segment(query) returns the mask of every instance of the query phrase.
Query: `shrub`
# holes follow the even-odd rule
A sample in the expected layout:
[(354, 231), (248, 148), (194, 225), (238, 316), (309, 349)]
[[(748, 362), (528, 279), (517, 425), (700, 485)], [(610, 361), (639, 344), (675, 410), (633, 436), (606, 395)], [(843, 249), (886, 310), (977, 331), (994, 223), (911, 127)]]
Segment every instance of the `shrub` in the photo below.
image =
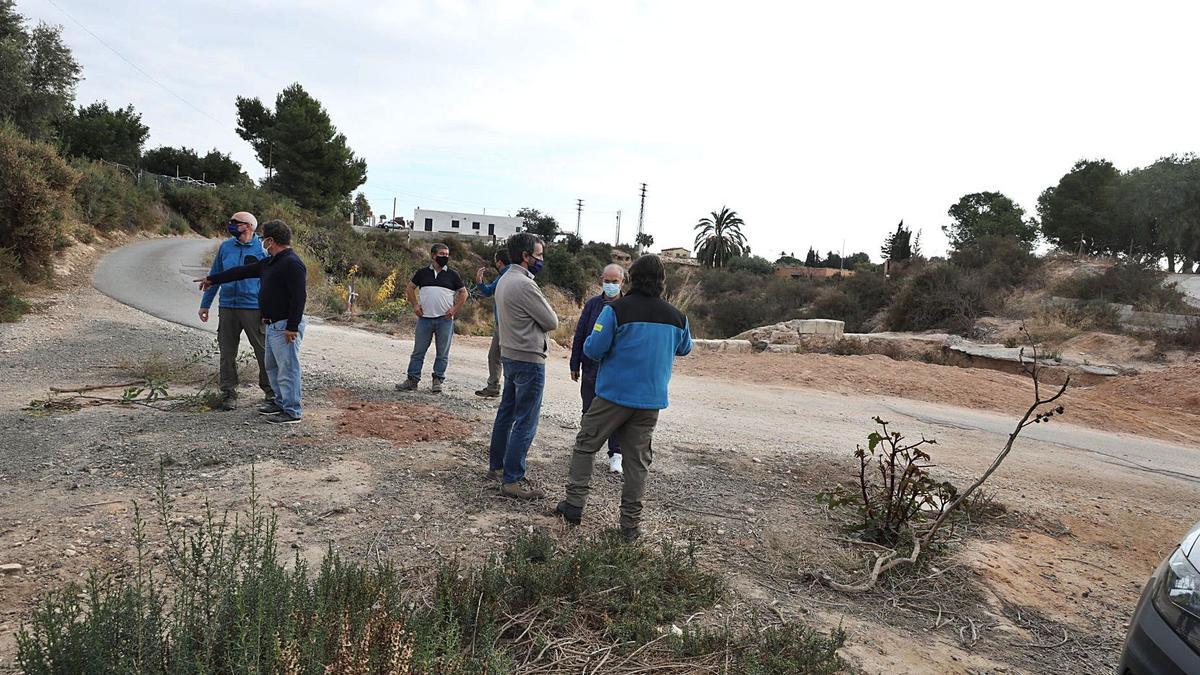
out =
[(595, 277), (587, 273), (580, 264), (576, 256), (571, 254), (565, 246), (556, 244), (545, 248), (544, 254), (545, 260), (545, 269), (537, 276), (537, 281), (540, 286), (552, 285), (556, 286), (569, 294), (576, 304), (580, 304), (587, 294), (592, 278), (598, 278), (600, 270), (596, 270)]
[(19, 295), (15, 286), (11, 284), (0, 281), (0, 323), (17, 321), (21, 316), (28, 312), (29, 306)]
[(864, 270), (851, 277), (829, 279), (819, 290), (808, 314), (813, 318), (826, 318), (844, 321), (848, 332), (868, 332), (872, 327), (872, 320), (889, 303), (895, 292), (896, 284), (888, 282), (881, 272)]
[(1192, 320), (1182, 329), (1173, 330), (1167, 329), (1162, 329), (1155, 331), (1156, 351), (1162, 352), (1172, 348), (1193, 351), (1200, 351), (1200, 317)]
[(48, 277), (56, 240), (65, 235), (68, 217), (72, 211), (72, 191), (80, 177), (49, 145), (28, 140), (10, 125), (0, 125), (0, 249), (7, 249), (17, 258), (23, 278), (35, 281)]
[(133, 231), (172, 225), (161, 203), (156, 185), (148, 180), (139, 186), (132, 175), (119, 168), (96, 161), (77, 159), (71, 164), (82, 178), (73, 192), (83, 220), (99, 231), (108, 232), (119, 229)]
[(1137, 309), (1148, 311), (1183, 311), (1187, 309), (1182, 294), (1174, 285), (1164, 286), (1165, 274), (1151, 265), (1132, 261), (1121, 261), (1099, 274), (1065, 279), (1056, 286), (1055, 294), (1089, 301), (1093, 300), (1112, 303), (1133, 305)]
[(968, 334), (975, 320), (987, 311), (987, 296), (984, 286), (978, 278), (956, 266), (944, 264), (934, 264), (914, 272), (906, 278), (887, 311), (887, 324), (892, 331), (917, 331), (940, 329), (959, 334)]
[(744, 271), (760, 275), (768, 275), (774, 273), (774, 267), (771, 262), (759, 256), (737, 256), (729, 260), (726, 265), (726, 268), (731, 271)]
[(226, 222), (231, 214), (239, 209), (228, 211), (224, 202), (216, 189), (185, 185), (170, 185), (162, 189), (162, 196), (167, 205), (183, 217), (193, 231), (203, 234), (213, 234), (220, 231), (220, 224)]
[(1023, 283), (1039, 265), (1039, 259), (1032, 254), (1022, 242), (1015, 237), (1005, 237), (994, 235), (985, 235), (964, 244), (961, 248), (951, 252), (949, 263), (964, 269), (978, 271), (983, 284), (991, 292), (999, 292), (1009, 290)]
[(314, 574), (298, 556), (289, 571), (278, 559), (275, 519), (260, 508), (252, 478), (249, 511), (236, 520), (209, 514), (196, 531), (185, 532), (173, 523), (171, 503), (160, 483), (158, 518), (165, 531), (167, 578), (158, 577), (148, 562), (144, 522), (135, 506), (135, 562), (128, 574), (113, 579), (92, 574), (83, 587), (73, 584), (47, 596), (18, 633), (18, 662), (25, 673), (96, 672), (287, 672), (291, 673), (370, 672), (507, 673), (522, 663), (578, 672), (590, 656), (585, 649), (580, 663), (566, 664), (540, 647), (565, 637), (602, 649), (614, 644), (629, 658), (677, 662), (680, 656), (711, 663), (715, 656), (748, 666), (736, 672), (834, 672), (843, 665), (836, 653), (845, 638), (840, 631), (827, 638), (795, 626), (690, 630), (676, 638), (658, 641), (663, 626), (711, 606), (723, 595), (723, 580), (697, 566), (694, 547), (628, 545), (612, 534), (588, 539), (567, 550), (545, 535), (516, 538), (505, 552), (470, 568), (454, 560), (437, 565), (428, 594), (409, 584), (415, 575), (401, 574), (387, 564), (368, 566), (344, 560), (330, 549)]

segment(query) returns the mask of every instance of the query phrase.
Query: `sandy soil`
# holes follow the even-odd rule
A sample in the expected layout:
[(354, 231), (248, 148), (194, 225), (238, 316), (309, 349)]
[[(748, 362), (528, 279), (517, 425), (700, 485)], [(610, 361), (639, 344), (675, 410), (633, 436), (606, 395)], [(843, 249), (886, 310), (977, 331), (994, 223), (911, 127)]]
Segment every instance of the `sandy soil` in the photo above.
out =
[[(989, 370), (971, 369), (895, 360), (883, 355), (837, 356), (818, 354), (744, 354), (706, 353), (679, 362), (679, 372), (695, 376), (765, 384), (781, 384), (857, 396), (891, 396), (1011, 414), (1029, 404), (1029, 378)], [(1114, 379), (1092, 387), (1070, 387), (1063, 400), (1069, 423), (1101, 430), (1150, 437), (1191, 446), (1197, 445), (1196, 429), (1200, 423), (1200, 356), (1194, 356), (1190, 362), (1168, 367), (1162, 371)]]
[[(842, 540), (841, 518), (816, 505), (815, 493), (851, 475), (850, 450), (870, 430), (863, 420), (904, 398), (1010, 413), (1029, 396), (1019, 377), (863, 356), (711, 355), (680, 360), (670, 407), (661, 420), (645, 513), (644, 536), (649, 542), (693, 540), (700, 544), (700, 560), (730, 580), (730, 598), (699, 621), (754, 611), (848, 631), (846, 658), (865, 673), (1110, 672), (1143, 579), (1196, 517), (1197, 479), (1047, 442), (1026, 442), (997, 476), (991, 491), (1000, 513), (958, 529), (947, 554), (908, 574), (894, 575), (873, 594), (857, 597), (835, 594), (812, 581), (820, 571), (848, 581), (865, 570), (870, 552)], [(50, 414), (24, 409), (54, 384), (120, 381), (141, 357), (185, 359), (211, 344), (211, 336), (145, 315), (100, 295), (78, 276), (25, 322), (0, 328), (0, 561), (24, 564), (22, 573), (0, 578), (0, 670), (14, 670), (14, 633), (40, 595), (97, 569), (118, 572), (129, 567), (133, 501), (149, 508), (162, 464), (179, 523), (195, 527), (207, 502), (218, 510), (245, 507), (252, 470), (258, 493), (280, 516), (281, 547), (316, 562), (329, 545), (353, 559), (389, 559), (409, 569), (454, 556), (472, 560), (501, 549), (515, 533), (541, 527), (566, 540), (615, 525), (620, 480), (599, 469), (588, 516), (579, 531), (567, 531), (547, 514), (565, 479), (566, 457), (578, 421), (578, 400), (562, 354), (553, 355), (538, 441), (529, 455), (531, 475), (551, 492), (545, 503), (522, 504), (502, 499), (484, 475), (487, 438), (496, 403), (470, 394), (482, 381), (487, 340), (457, 338), (446, 395), (392, 392), (410, 341), (338, 328), (313, 329), (304, 346), (306, 408), (304, 425), (282, 429), (263, 425), (248, 403), (228, 414), (106, 405)], [(1171, 380), (1129, 380), (1127, 390), (1071, 392), (1069, 420), (1106, 430), (1104, 415), (1141, 424), (1118, 429), (1178, 441), (1198, 413), (1184, 400), (1165, 417), (1151, 410), (1154, 387), (1187, 393), (1189, 370)], [(962, 485), (991, 459), (996, 434), (930, 422), (915, 414), (905, 418), (905, 433), (938, 435), (937, 474)]]

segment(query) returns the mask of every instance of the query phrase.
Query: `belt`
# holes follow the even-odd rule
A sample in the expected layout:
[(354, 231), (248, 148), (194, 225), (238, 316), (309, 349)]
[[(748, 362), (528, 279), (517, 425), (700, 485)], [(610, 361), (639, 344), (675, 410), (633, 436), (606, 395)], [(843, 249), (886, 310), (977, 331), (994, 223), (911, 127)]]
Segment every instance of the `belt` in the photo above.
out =
[(264, 325), (268, 325), (278, 321), (280, 321), (276, 319), (264, 318), (266, 317), (262, 318), (262, 322)]

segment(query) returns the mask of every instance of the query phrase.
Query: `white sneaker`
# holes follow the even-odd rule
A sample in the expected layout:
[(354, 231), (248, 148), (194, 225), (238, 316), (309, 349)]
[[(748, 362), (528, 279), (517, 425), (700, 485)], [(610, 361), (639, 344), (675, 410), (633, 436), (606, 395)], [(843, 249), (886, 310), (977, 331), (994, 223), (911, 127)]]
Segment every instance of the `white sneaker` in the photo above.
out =
[(622, 455), (618, 453), (613, 455), (609, 459), (609, 470), (614, 473), (623, 474), (622, 461)]

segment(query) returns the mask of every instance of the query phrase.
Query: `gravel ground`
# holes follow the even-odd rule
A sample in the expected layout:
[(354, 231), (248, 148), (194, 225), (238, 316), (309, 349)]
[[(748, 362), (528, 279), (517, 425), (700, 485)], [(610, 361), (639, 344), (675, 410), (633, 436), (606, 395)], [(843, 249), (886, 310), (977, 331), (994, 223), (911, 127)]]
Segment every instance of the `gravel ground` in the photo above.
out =
[[(23, 409), (53, 386), (121, 382), (148, 363), (180, 363), (211, 345), (212, 334), (155, 318), (94, 291), (83, 270), (37, 314), (0, 329), (0, 562), (23, 564), (21, 573), (0, 578), (0, 664), (12, 669), (13, 635), (37, 594), (76, 579), (91, 567), (119, 571), (128, 567), (133, 500), (150, 504), (162, 471), (181, 518), (192, 523), (207, 501), (217, 510), (245, 506), (252, 467), (260, 495), (280, 514), (281, 544), (315, 561), (330, 544), (349, 556), (386, 558), (409, 568), (452, 556), (474, 559), (500, 549), (516, 533), (537, 526), (573, 538), (547, 515), (565, 478), (566, 458), (578, 421), (578, 395), (562, 352), (552, 355), (541, 428), (530, 458), (531, 474), (551, 492), (545, 503), (521, 504), (501, 499), (484, 476), (487, 438), (495, 403), (471, 395), (486, 374), (486, 340), (456, 338), (446, 395), (393, 392), (412, 345), (406, 338), (314, 323), (302, 346), (306, 393), (305, 424), (282, 429), (262, 424), (249, 408), (255, 393), (247, 386), (242, 409), (227, 413), (105, 405), (52, 415)], [(771, 604), (786, 616), (849, 630), (847, 656), (866, 672), (1102, 672), (1111, 665), (1142, 580), (1194, 518), (1196, 458), (1178, 459), (1172, 476), (1148, 462), (1159, 445), (1135, 438), (1139, 454), (1116, 457), (1055, 442), (1024, 442), (997, 478), (994, 494), (1010, 515), (985, 529), (965, 533), (948, 566), (959, 571), (916, 589), (892, 586), (884, 593), (855, 599), (831, 594), (808, 581), (818, 568), (850, 578), (864, 561), (837, 541), (837, 525), (811, 501), (817, 491), (848, 474), (852, 446), (870, 430), (869, 417), (884, 413), (908, 433), (939, 437), (939, 472), (960, 483), (988, 462), (1006, 418), (894, 398), (848, 396), (785, 384), (757, 386), (703, 372), (677, 376), (657, 436), (644, 528), (649, 541), (698, 538), (703, 562), (725, 573), (735, 593), (715, 617)], [(466, 425), (467, 432), (409, 444), (347, 433), (342, 422), (363, 402), (402, 414), (428, 404)], [(599, 470), (584, 533), (614, 525), (620, 481)], [(191, 312), (185, 289), (165, 292), (167, 302)], [(1064, 629), (1070, 640), (1054, 650), (1039, 646)], [(1069, 561), (1094, 559), (1096, 550), (1105, 551), (1104, 569)], [(194, 391), (196, 378), (180, 377), (172, 392)], [(976, 641), (959, 631), (973, 622), (980, 634)], [(1117, 444), (1127, 437), (1095, 436)]]

